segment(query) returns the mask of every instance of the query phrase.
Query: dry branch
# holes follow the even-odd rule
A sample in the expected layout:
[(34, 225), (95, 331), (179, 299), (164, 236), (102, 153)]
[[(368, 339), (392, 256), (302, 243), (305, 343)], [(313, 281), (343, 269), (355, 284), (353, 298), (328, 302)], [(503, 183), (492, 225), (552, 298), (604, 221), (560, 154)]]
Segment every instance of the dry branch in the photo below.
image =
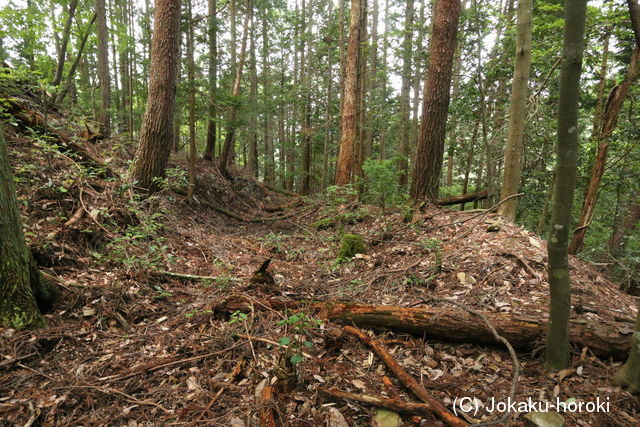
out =
[(343, 331), (358, 338), (372, 348), (385, 364), (410, 391), (428, 405), (428, 406), (436, 415), (450, 426), (456, 427), (463, 426), (467, 426), (468, 424), (456, 417), (445, 407), (437, 400), (403, 368), (396, 362), (383, 345), (374, 340), (369, 338), (364, 332), (356, 328), (349, 326), (345, 326)]
[(320, 388), (320, 392), (335, 399), (340, 399), (349, 400), (370, 405), (373, 406), (385, 408), (401, 414), (418, 415), (429, 415), (433, 413), (429, 404), (421, 403), (405, 402), (380, 396), (359, 394), (346, 392), (333, 388), (328, 389)]
[(262, 406), (259, 411), (260, 421), (261, 427), (274, 427), (276, 426), (274, 414), (271, 406), (273, 403), (273, 387), (269, 385), (265, 385), (262, 390), (260, 397), (260, 401)]

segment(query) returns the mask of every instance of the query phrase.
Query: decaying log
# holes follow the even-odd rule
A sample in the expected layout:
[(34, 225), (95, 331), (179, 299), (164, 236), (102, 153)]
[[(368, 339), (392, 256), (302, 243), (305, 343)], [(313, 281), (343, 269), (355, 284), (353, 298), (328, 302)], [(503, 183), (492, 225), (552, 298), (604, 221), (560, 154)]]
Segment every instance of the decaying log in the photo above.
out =
[(335, 388), (325, 389), (327, 388), (320, 388), (319, 391), (331, 398), (338, 399), (349, 400), (374, 406), (388, 409), (401, 414), (416, 415), (430, 415), (432, 412), (428, 404), (422, 403), (405, 402), (380, 396), (359, 394), (351, 393), (342, 391)]
[(436, 399), (419, 383), (405, 370), (400, 366), (382, 344), (370, 338), (362, 331), (356, 328), (349, 326), (345, 326), (343, 330), (347, 334), (355, 336), (371, 347), (378, 356), (382, 359), (385, 364), (403, 384), (406, 387), (416, 396), (429, 406), (427, 407), (448, 425), (454, 427), (461, 427), (469, 425), (458, 418), (453, 414)]
[[(330, 321), (370, 328), (407, 332), (419, 337), (425, 337), (451, 341), (473, 342), (484, 344), (497, 344), (491, 332), (473, 316), (463, 311), (442, 308), (382, 306), (327, 302), (299, 301), (276, 298), (265, 300), (255, 300), (251, 303), (245, 298), (231, 298), (213, 307), (213, 311), (231, 313), (237, 311), (247, 312), (253, 310), (274, 310), (295, 309), (319, 310), (324, 318)], [(603, 358), (611, 357), (617, 360), (626, 360), (631, 344), (630, 335), (634, 326), (624, 321), (607, 321), (587, 322), (580, 320), (573, 320), (571, 326), (571, 342), (578, 347), (587, 347), (596, 355)], [(529, 351), (538, 343), (543, 342), (546, 335), (547, 324), (546, 319), (508, 313), (482, 312), (501, 336), (508, 340), (515, 349), (522, 351)]]
[(441, 198), (436, 200), (436, 204), (440, 206), (445, 206), (476, 201), (477, 200), (482, 200), (488, 198), (489, 194), (490, 194), (489, 190), (484, 190), (477, 192), (464, 194), (459, 196), (453, 196), (445, 198)]
[[(446, 309), (436, 309), (425, 307), (401, 307), (334, 303), (325, 305), (324, 315), (328, 320), (363, 327), (407, 332), (417, 336), (424, 336), (438, 339), (492, 344), (496, 342), (491, 332), (473, 316), (463, 311)], [(571, 322), (571, 342), (580, 347), (587, 347), (596, 355), (603, 358), (612, 357), (618, 360), (626, 358), (630, 348), (630, 336), (632, 329), (628, 323), (606, 321), (590, 322)], [(530, 350), (536, 342), (542, 342), (546, 332), (547, 324), (546, 320), (509, 313), (497, 313), (485, 312), (483, 313), (499, 334), (509, 341), (514, 348), (521, 350)]]

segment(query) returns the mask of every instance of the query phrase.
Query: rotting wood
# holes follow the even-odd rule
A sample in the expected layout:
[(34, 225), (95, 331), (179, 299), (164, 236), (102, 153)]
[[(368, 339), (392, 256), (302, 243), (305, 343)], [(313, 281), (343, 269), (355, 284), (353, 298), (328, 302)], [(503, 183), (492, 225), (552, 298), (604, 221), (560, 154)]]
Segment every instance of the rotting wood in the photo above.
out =
[(436, 204), (440, 206), (446, 206), (453, 205), (481, 200), (488, 198), (490, 194), (490, 190), (484, 190), (477, 192), (464, 194), (459, 196), (453, 196), (445, 198), (441, 198), (436, 200)]
[[(497, 343), (491, 332), (474, 317), (468, 313), (457, 310), (437, 309), (426, 307), (403, 307), (334, 303), (325, 305), (324, 316), (331, 321), (363, 327), (407, 332), (417, 336), (447, 340), (493, 344)], [(571, 342), (580, 347), (587, 347), (599, 357), (623, 360), (627, 355), (630, 348), (629, 335), (631, 331), (628, 323), (605, 321), (592, 321), (579, 323), (573, 322), (571, 326)], [(509, 341), (514, 348), (521, 350), (529, 350), (546, 336), (547, 324), (546, 320), (509, 313), (494, 313), (483, 313), (499, 334)]]
[[(458, 341), (492, 345), (497, 343), (490, 331), (469, 314), (458, 310), (424, 307), (409, 307), (362, 305), (350, 303), (284, 300), (280, 298), (253, 301), (252, 305), (242, 298), (230, 298), (212, 308), (215, 313), (230, 313), (237, 311), (248, 312), (253, 308), (260, 311), (269, 310), (299, 309), (320, 310), (320, 316), (330, 321), (362, 327), (411, 333), (415, 336), (448, 341)], [(597, 357), (624, 360), (630, 349), (630, 336), (632, 329), (628, 321), (584, 321), (580, 319), (573, 319), (571, 323), (572, 333), (571, 342), (578, 347), (588, 347)], [(546, 336), (547, 324), (545, 319), (511, 313), (483, 312), (499, 334), (509, 341), (514, 348), (521, 351), (529, 351)]]
[(396, 399), (392, 399), (381, 396), (370, 395), (351, 393), (342, 391), (335, 388), (320, 388), (319, 391), (329, 397), (337, 399), (349, 400), (374, 406), (388, 409), (401, 414), (418, 415), (430, 415), (433, 413), (429, 404), (422, 403), (404, 402)]
[(274, 414), (271, 406), (273, 405), (274, 400), (273, 391), (273, 387), (269, 385), (265, 385), (262, 390), (260, 396), (261, 407), (259, 411), (260, 421), (261, 427), (274, 427), (276, 426)]
[(372, 348), (385, 364), (394, 374), (411, 392), (428, 405), (433, 412), (448, 425), (454, 427), (467, 426), (468, 424), (458, 418), (453, 414), (437, 400), (419, 383), (405, 370), (401, 367), (389, 353), (386, 348), (375, 340), (368, 337), (363, 331), (351, 326), (344, 326), (343, 331), (348, 334), (355, 336)]

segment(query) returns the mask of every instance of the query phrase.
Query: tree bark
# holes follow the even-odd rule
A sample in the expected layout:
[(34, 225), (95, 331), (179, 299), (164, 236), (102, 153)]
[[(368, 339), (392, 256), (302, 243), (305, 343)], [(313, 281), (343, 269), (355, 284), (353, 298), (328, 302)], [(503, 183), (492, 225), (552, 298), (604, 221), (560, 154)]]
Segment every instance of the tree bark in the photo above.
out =
[(175, 106), (176, 80), (180, 35), (180, 21), (181, 9), (180, 0), (157, 0), (154, 18), (154, 27), (152, 43), (149, 91), (146, 108), (140, 132), (140, 142), (129, 173), (132, 180), (137, 182), (138, 187), (152, 191), (159, 189), (157, 179), (164, 177), (165, 170), (173, 139), (173, 119)]
[(224, 142), (218, 162), (218, 167), (221, 173), (225, 177), (229, 179), (228, 166), (231, 161), (231, 153), (235, 138), (235, 132), (238, 126), (237, 120), (237, 116), (240, 100), (239, 100), (241, 85), (242, 74), (246, 53), (246, 49), (250, 18), (252, 14), (252, 0), (247, 0), (244, 20), (243, 31), (241, 46), (238, 62), (235, 66), (235, 78), (232, 93), (233, 102), (229, 108), (228, 119), (228, 127)]
[(82, 37), (80, 45), (77, 52), (76, 57), (70, 69), (66, 79), (65, 84), (61, 91), (58, 94), (55, 99), (55, 104), (60, 104), (64, 99), (73, 85), (73, 79), (78, 66), (82, 57), (83, 53), (92, 26), (98, 16), (94, 13)]
[[(484, 344), (496, 344), (493, 334), (478, 319), (467, 312), (442, 308), (381, 306), (340, 303), (326, 304), (323, 314), (330, 321), (366, 328), (383, 329), (409, 333), (417, 336), (450, 341), (473, 342)], [(596, 355), (603, 358), (612, 357), (618, 360), (625, 358), (631, 348), (627, 331), (629, 323), (615, 322), (586, 322), (572, 324), (571, 342), (581, 348), (586, 346)], [(539, 318), (505, 313), (482, 312), (499, 334), (508, 340), (514, 348), (525, 351), (531, 349), (545, 337), (547, 330), (547, 322)]]
[(429, 64), (425, 81), (419, 144), (411, 189), (411, 196), (414, 201), (426, 199), (435, 200), (438, 195), (440, 174), (442, 166), (447, 116), (450, 98), (453, 59), (455, 52), (459, 17), (461, 6), (460, 0), (439, 0), (434, 7), (432, 33), (429, 48)]
[(216, 104), (217, 68), (217, 0), (208, 0), (208, 47), (209, 51), (208, 66), (209, 67), (208, 74), (209, 93), (208, 108), (207, 133), (207, 140), (205, 150), (203, 156), (204, 160), (212, 160), (215, 156), (216, 136), (216, 117), (217, 113)]
[(335, 185), (348, 185), (352, 179), (357, 146), (356, 139), (358, 135), (357, 121), (358, 98), (357, 93), (359, 64), (361, 59), (360, 50), (361, 32), (362, 0), (352, 0), (350, 14), (349, 37), (345, 63), (344, 90), (341, 115), (340, 128), (341, 133), (340, 138), (339, 155), (337, 163)]
[(264, 180), (267, 185), (275, 186), (275, 172), (274, 145), (271, 134), (271, 115), (274, 113), (271, 105), (272, 100), (270, 74), (269, 44), (268, 29), (268, 17), (269, 11), (267, 7), (263, 5), (262, 10), (262, 69), (264, 110), (264, 146), (265, 152), (264, 175)]
[[(518, 0), (515, 62), (509, 116), (508, 141), (505, 149), (503, 182), (500, 196), (501, 201), (518, 192), (520, 185), (522, 151), (527, 112), (527, 101), (528, 85), (531, 63), (531, 45), (533, 0)], [(499, 213), (510, 220), (515, 221), (517, 202), (517, 197), (502, 204), (499, 209)]]
[(413, 38), (414, 0), (407, 0), (405, 6), (404, 34), (402, 52), (402, 59), (403, 63), (402, 67), (401, 88), (399, 102), (399, 136), (398, 141), (400, 154), (399, 159), (399, 184), (402, 191), (407, 187), (408, 181), (408, 169), (409, 149), (410, 127), (409, 121), (410, 107), (410, 98), (409, 100), (412, 70)]
[(15, 187), (2, 127), (0, 127), (0, 327), (20, 329), (44, 326), (45, 322), (40, 312), (49, 308), (57, 296), (56, 290), (44, 281), (24, 240), (23, 228), (16, 196)]
[(105, 0), (95, 0), (95, 6), (97, 21), (98, 45), (97, 57), (98, 61), (98, 75), (101, 98), (98, 119), (100, 126), (100, 133), (107, 139), (110, 134), (110, 104), (111, 100), (110, 77), (109, 63), (108, 40), (108, 31), (107, 26)]
[(192, 0), (187, 0), (187, 57), (188, 93), (188, 99), (189, 113), (188, 111), (189, 141), (188, 174), (189, 183), (187, 197), (188, 200), (192, 198), (195, 190), (196, 180), (196, 137), (195, 108), (195, 97), (196, 93), (194, 47), (194, 26), (192, 8)]
[[(248, 164), (247, 162), (248, 171), (253, 177), (258, 178), (259, 173), (258, 160), (257, 112), (255, 109), (258, 100), (257, 96), (258, 84), (255, 41), (255, 32), (251, 30), (250, 39), (250, 61), (250, 83), (249, 98), (251, 103), (254, 108), (250, 111), (249, 130)], [(252, 28), (253, 26), (253, 19), (252, 21)]]
[(569, 253), (575, 254), (581, 251), (587, 230), (594, 216), (601, 180), (604, 174), (611, 137), (617, 124), (618, 118), (631, 87), (638, 77), (638, 65), (640, 61), (640, 49), (637, 45), (633, 51), (626, 75), (622, 83), (611, 90), (605, 108), (600, 130), (598, 134), (599, 141), (595, 160), (591, 171), (591, 175), (582, 207), (580, 217), (569, 248)]
[(608, 249), (611, 254), (615, 256), (622, 253), (630, 236), (640, 220), (640, 196), (636, 193), (634, 196), (635, 198), (628, 207), (625, 215), (621, 223), (617, 224), (607, 244)]
[(580, 82), (582, 67), (586, 10), (586, 3), (581, 0), (567, 0), (565, 6), (565, 25), (558, 107), (556, 184), (552, 209), (551, 232), (548, 244), (548, 278), (550, 286), (550, 310), (546, 350), (546, 360), (545, 365), (548, 370), (556, 371), (566, 368), (569, 361), (570, 351), (569, 321), (571, 306), (571, 290), (568, 261), (568, 244), (572, 207), (576, 181), (579, 130), (578, 125), (578, 117)]
[[(71, 0), (69, 3), (69, 7), (67, 17), (63, 31), (62, 39), (58, 53), (58, 58), (55, 75), (52, 84), (54, 86), (59, 86), (62, 79), (68, 44), (69, 38), (70, 38), (71, 26), (74, 18), (77, 5), (77, 0)], [(0, 58), (1, 61), (4, 58)]]

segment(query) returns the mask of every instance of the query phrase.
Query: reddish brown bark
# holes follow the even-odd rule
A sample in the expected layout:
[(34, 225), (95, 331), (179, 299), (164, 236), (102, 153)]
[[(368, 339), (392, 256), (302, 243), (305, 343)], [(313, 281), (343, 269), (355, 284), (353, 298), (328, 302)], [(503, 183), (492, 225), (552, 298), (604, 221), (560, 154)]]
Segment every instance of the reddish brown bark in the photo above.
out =
[(630, 235), (637, 225), (640, 220), (640, 198), (637, 194), (635, 201), (631, 203), (627, 209), (626, 215), (620, 224), (616, 226), (612, 235), (607, 244), (611, 254), (616, 255), (622, 252)]
[(164, 176), (166, 166), (173, 139), (173, 118), (175, 106), (177, 64), (178, 60), (178, 47), (180, 36), (180, 22), (181, 4), (180, 0), (157, 0), (154, 18), (154, 30), (153, 34), (150, 73), (149, 94), (140, 132), (140, 142), (130, 172), (131, 179), (136, 181), (138, 186), (154, 191), (158, 188), (156, 179)]
[(411, 190), (411, 196), (414, 201), (425, 199), (435, 200), (438, 196), (439, 182), (443, 158), (447, 116), (449, 105), (453, 63), (461, 4), (460, 0), (439, 0), (434, 7), (432, 36), (429, 47), (429, 64), (425, 82), (419, 143)]
[(362, 5), (362, 0), (352, 0), (351, 7), (351, 19), (349, 31), (349, 37), (345, 64), (344, 95), (341, 101), (342, 107), (340, 127), (341, 132), (338, 161), (337, 162), (335, 184), (340, 185), (350, 184), (353, 172), (356, 146), (356, 139), (358, 134), (357, 123), (358, 98), (357, 93), (359, 64), (361, 59), (360, 50)]

